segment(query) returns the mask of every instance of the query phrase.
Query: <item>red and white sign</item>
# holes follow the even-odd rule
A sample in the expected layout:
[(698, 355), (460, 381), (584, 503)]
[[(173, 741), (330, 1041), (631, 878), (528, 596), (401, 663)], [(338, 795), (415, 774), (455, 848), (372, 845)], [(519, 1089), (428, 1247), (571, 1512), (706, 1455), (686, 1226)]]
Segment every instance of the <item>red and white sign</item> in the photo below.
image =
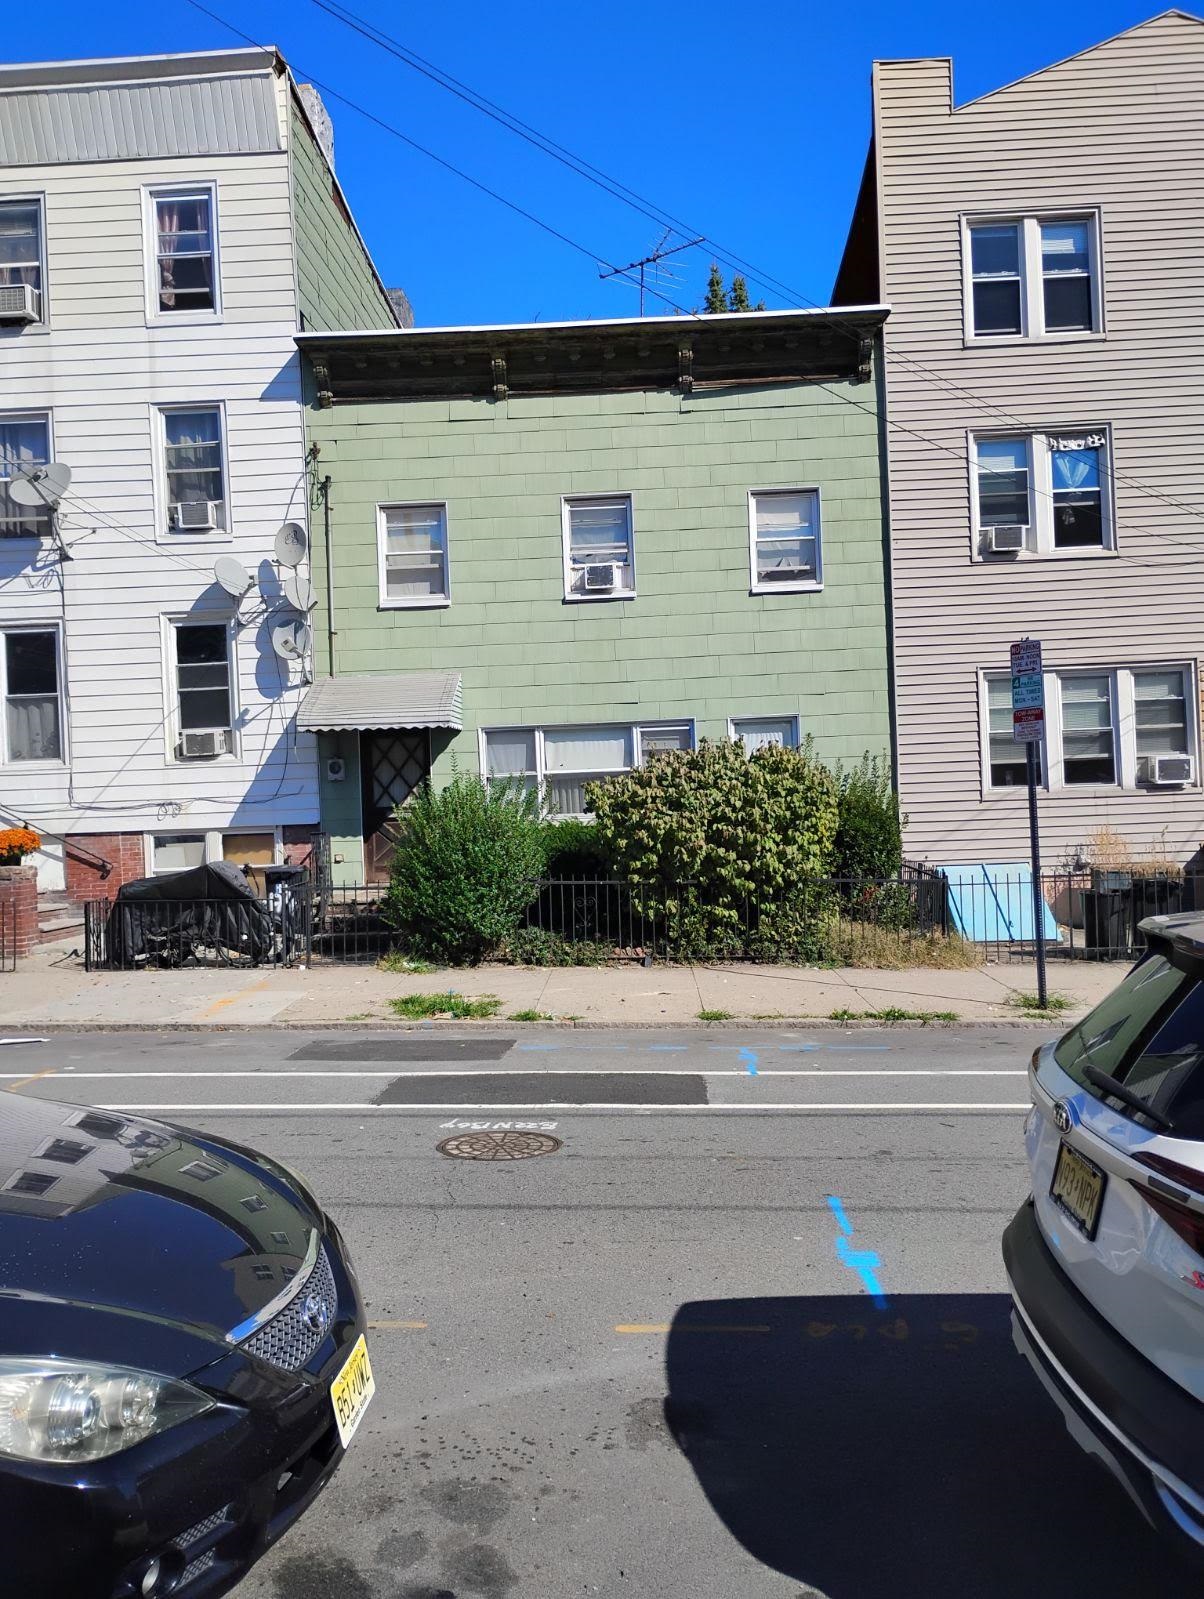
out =
[(1039, 641), (1026, 638), (1012, 645), (1010, 650), (1013, 721), (1013, 741), (1018, 742), (1040, 742), (1044, 736), (1044, 688), (1041, 645)]

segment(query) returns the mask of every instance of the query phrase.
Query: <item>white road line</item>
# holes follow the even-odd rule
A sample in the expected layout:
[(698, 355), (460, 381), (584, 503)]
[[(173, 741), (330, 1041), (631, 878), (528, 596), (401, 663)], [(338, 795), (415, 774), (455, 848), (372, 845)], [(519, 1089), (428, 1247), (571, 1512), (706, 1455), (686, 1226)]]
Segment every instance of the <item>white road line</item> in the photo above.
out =
[(921, 1102), (855, 1102), (690, 1104), (663, 1104), (560, 1101), (472, 1104), (434, 1102), (388, 1103), (381, 1106), (372, 1102), (284, 1103), (100, 1103), (97, 1108), (132, 1113), (197, 1112), (259, 1112), (348, 1111), (363, 1112), (416, 1111), (437, 1113), (460, 1112), (492, 1113), (521, 1111), (616, 1110), (668, 1112), (887, 1111), (927, 1111), (1021, 1112), (1030, 1110), (1030, 1102), (966, 1103)]
[[(159, 1071), (69, 1072), (70, 1080), (141, 1079), (167, 1080), (200, 1079), (228, 1079), (251, 1080), (272, 1078), (299, 1079), (381, 1079), (482, 1077), (569, 1076), (588, 1078), (596, 1075), (728, 1077), (745, 1077), (749, 1073), (739, 1070), (641, 1068), (612, 1070), (590, 1068), (556, 1071), (526, 1068), (510, 1070), (493, 1068), (478, 1070), (468, 1067), (460, 1070), (374, 1071), (365, 1070), (327, 1071), (244, 1070), (240, 1071)], [(757, 1069), (759, 1077), (816, 1078), (865, 1077), (1003, 1077), (1026, 1078), (1027, 1069)], [(25, 1074), (0, 1074), (0, 1079), (25, 1080)]]

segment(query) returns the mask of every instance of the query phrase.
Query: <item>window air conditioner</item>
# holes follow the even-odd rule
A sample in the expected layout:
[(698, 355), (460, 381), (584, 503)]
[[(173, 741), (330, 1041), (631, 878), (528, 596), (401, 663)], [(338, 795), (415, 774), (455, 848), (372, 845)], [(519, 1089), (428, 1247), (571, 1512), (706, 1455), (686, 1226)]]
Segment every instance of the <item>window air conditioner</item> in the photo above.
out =
[(1027, 526), (1015, 524), (1013, 525), (994, 525), (987, 530), (988, 546), (991, 553), (1015, 553), (1023, 551), (1026, 545)]
[(597, 563), (584, 566), (584, 588), (588, 591), (609, 591), (619, 586), (620, 568), (617, 563)]
[(217, 524), (217, 508), (213, 502), (200, 501), (180, 502), (173, 509), (174, 526), (181, 530), (202, 531), (213, 530)]
[(1151, 764), (1151, 783), (1162, 786), (1173, 786), (1189, 784), (1194, 781), (1194, 761), (1190, 755), (1163, 755), (1153, 757)]
[(211, 730), (190, 730), (182, 733), (179, 750), (182, 759), (212, 758), (228, 752), (230, 748), (230, 729), (213, 729)]
[(28, 324), (38, 322), (41, 317), (40, 291), (27, 284), (21, 283), (0, 286), (0, 323)]

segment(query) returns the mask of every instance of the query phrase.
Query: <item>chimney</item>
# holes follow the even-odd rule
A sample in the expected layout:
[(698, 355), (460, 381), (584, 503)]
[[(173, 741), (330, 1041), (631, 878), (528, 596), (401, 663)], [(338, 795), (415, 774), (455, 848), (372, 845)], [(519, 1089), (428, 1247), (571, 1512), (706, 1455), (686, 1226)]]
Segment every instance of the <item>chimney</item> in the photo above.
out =
[(332, 120), (316, 88), (311, 84), (297, 84), (298, 96), (315, 135), (317, 142), (333, 172), (334, 168), (334, 137)]

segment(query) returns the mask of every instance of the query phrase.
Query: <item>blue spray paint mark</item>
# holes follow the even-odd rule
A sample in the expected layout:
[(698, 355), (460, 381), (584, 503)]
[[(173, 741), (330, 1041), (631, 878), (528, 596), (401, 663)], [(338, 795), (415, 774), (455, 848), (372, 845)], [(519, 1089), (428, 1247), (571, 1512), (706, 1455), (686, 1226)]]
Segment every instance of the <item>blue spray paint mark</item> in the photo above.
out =
[(886, 1044), (868, 1045), (838, 1045), (826, 1044), (825, 1048), (834, 1052), (880, 1052), (887, 1051), (892, 1047)]
[(841, 1263), (858, 1274), (866, 1291), (872, 1298), (876, 1308), (887, 1309), (888, 1302), (877, 1276), (881, 1266), (880, 1258), (874, 1252), (855, 1249), (849, 1241), (854, 1230), (846, 1215), (842, 1201), (836, 1196), (828, 1195), (827, 1202), (841, 1231), (835, 1242), (836, 1254)]
[(757, 1075), (758, 1057), (752, 1049), (746, 1046), (742, 1046), (739, 1051), (739, 1058), (746, 1067), (748, 1075)]
[(518, 1050), (524, 1052), (544, 1052), (555, 1051), (563, 1047), (553, 1043), (522, 1043), (517, 1046)]
[(683, 1052), (687, 1049), (687, 1045), (654, 1045), (648, 1047), (649, 1052), (663, 1053), (678, 1052)]
[(787, 1052), (815, 1052), (820, 1046), (815, 1043), (802, 1043), (800, 1044), (780, 1044), (778, 1047), (780, 1051)]

